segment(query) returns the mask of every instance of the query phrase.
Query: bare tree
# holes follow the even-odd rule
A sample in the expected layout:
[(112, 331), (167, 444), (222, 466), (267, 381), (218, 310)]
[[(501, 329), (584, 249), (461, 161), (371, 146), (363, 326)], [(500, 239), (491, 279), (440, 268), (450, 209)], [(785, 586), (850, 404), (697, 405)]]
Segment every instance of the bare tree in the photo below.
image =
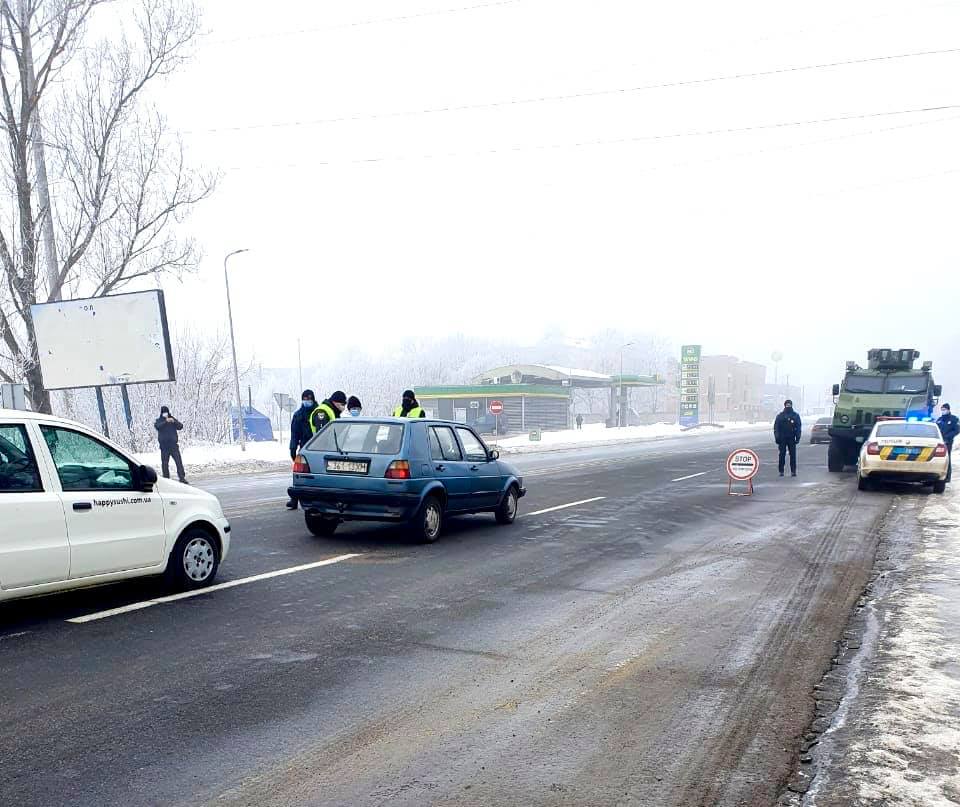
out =
[[(43, 386), (30, 305), (69, 297), (102, 296), (167, 273), (177, 274), (194, 267), (199, 256), (194, 242), (179, 235), (177, 224), (213, 190), (213, 177), (192, 174), (185, 163), (182, 145), (170, 132), (161, 113), (148, 102), (147, 91), (181, 66), (198, 34), (199, 17), (190, 0), (141, 0), (138, 4), (100, 0), (0, 0), (0, 140), (0, 175), (13, 203), (7, 210), (0, 204), (0, 260), (5, 278), (0, 297), (0, 380), (26, 379), (33, 409), (50, 412), (50, 398)], [(94, 42), (92, 22), (113, 14), (115, 35)], [(43, 272), (37, 256), (45, 250), (47, 271)]]

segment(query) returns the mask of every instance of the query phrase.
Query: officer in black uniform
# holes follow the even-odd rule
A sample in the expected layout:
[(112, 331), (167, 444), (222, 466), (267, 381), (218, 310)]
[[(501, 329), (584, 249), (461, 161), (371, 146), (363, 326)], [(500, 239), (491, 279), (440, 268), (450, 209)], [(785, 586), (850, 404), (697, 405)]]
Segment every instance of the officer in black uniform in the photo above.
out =
[[(299, 451), (311, 438), (314, 432), (311, 426), (312, 417), (318, 406), (315, 397), (314, 390), (306, 389), (302, 391), (301, 406), (292, 416), (290, 427), (290, 440), (289, 447), (291, 459), (295, 459)], [(295, 510), (299, 507), (296, 499), (290, 498), (286, 505), (288, 509)]]
[(393, 417), (420, 418), (426, 418), (426, 413), (417, 400), (414, 391), (408, 389), (403, 392), (401, 405), (396, 407), (393, 412)]
[(952, 414), (950, 405), (946, 403), (941, 406), (941, 417), (936, 421), (939, 427), (945, 443), (947, 447), (948, 459), (948, 473), (946, 481), (950, 483), (952, 476), (952, 460), (953, 442), (960, 432), (960, 418)]
[(792, 478), (797, 476), (797, 446), (801, 438), (802, 424), (799, 414), (794, 410), (792, 401), (788, 399), (784, 403), (784, 410), (777, 415), (774, 424), (774, 432), (775, 440), (779, 448), (779, 475), (784, 477), (786, 456), (789, 450), (791, 473)]
[(347, 397), (344, 392), (339, 390), (331, 394), (329, 398), (322, 401), (312, 413), (310, 424), (314, 433), (319, 431), (327, 425), (340, 417), (341, 413), (345, 410), (347, 403)]

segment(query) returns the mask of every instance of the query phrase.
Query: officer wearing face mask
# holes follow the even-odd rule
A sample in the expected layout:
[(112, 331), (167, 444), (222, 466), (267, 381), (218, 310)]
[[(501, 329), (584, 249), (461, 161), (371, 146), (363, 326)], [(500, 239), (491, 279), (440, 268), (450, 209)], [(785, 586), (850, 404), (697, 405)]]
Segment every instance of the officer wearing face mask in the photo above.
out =
[[(291, 459), (295, 459), (299, 451), (311, 438), (314, 432), (311, 427), (311, 421), (318, 406), (313, 390), (305, 389), (301, 397), (301, 407), (292, 415), (290, 431), (291, 433), (289, 446)], [(299, 508), (296, 500), (291, 498), (287, 503), (287, 508), (293, 510)]]
[(362, 405), (358, 397), (352, 395), (348, 398), (347, 405), (347, 410), (352, 417), (359, 417), (362, 413)]

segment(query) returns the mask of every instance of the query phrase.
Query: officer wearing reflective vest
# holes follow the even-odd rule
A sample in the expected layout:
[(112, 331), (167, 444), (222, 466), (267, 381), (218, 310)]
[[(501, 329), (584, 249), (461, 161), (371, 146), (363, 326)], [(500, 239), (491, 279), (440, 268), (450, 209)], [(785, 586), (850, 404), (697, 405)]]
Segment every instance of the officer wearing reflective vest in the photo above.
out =
[(338, 390), (331, 395), (319, 404), (313, 412), (310, 421), (310, 426), (313, 433), (318, 432), (327, 425), (340, 417), (340, 415), (346, 407), (347, 402), (347, 398), (344, 392)]
[(425, 418), (427, 415), (417, 400), (414, 392), (408, 389), (403, 392), (402, 401), (401, 405), (396, 407), (393, 412), (393, 417), (418, 418)]

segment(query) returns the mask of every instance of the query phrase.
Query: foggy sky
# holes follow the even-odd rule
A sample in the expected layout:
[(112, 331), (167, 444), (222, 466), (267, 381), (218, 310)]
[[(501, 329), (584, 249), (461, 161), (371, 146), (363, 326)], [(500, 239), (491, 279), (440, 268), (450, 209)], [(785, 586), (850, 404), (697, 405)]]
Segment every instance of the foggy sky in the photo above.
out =
[(838, 381), (845, 359), (864, 359), (869, 346), (915, 347), (943, 368), (960, 372), (952, 347), (958, 286), (957, 198), (960, 187), (960, 52), (653, 88), (657, 85), (958, 47), (960, 2), (696, 2), (649, 4), (626, 0), (374, 0), (360, 4), (292, 0), (276, 5), (235, 0), (202, 0), (206, 34), (192, 60), (157, 99), (185, 140), (193, 164), (223, 171), (219, 190), (189, 222), (206, 253), (200, 272), (180, 285), (165, 281), (171, 320), (213, 330), (226, 327), (221, 257), (239, 246), (253, 250), (232, 260), (231, 278), (239, 352), (273, 366), (293, 365), (298, 334), (313, 357), (357, 348), (390, 350), (398, 332), (488, 334), (528, 343), (559, 323), (573, 336), (608, 327), (653, 329), (676, 341), (769, 364), (772, 350), (784, 352), (781, 370), (811, 385)]

